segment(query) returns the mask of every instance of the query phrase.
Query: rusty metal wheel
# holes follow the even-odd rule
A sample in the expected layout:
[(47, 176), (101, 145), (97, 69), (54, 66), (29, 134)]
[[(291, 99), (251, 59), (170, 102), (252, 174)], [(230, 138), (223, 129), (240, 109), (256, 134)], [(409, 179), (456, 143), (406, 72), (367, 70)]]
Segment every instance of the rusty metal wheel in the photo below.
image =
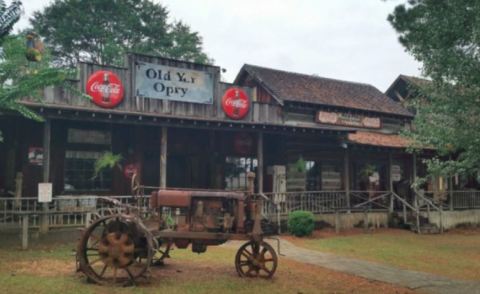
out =
[(79, 242), (77, 250), (77, 256), (79, 263), (79, 270), (83, 272), (89, 280), (99, 284), (128, 285), (134, 284), (145, 275), (152, 261), (153, 253), (153, 240), (150, 234), (140, 225), (138, 220), (133, 217), (122, 215), (114, 215), (99, 219), (87, 228)]
[(273, 276), (276, 270), (278, 263), (277, 255), (273, 248), (267, 242), (260, 242), (250, 241), (240, 247), (235, 258), (235, 264), (237, 272), (241, 277), (257, 278), (257, 277), (269, 279)]

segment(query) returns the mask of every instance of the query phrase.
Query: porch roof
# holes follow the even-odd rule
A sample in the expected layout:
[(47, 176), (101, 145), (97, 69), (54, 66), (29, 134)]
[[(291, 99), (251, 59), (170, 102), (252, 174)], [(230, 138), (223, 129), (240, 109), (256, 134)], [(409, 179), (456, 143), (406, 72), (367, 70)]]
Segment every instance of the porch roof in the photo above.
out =
[(407, 148), (411, 142), (407, 139), (397, 134), (386, 134), (375, 132), (362, 131), (358, 131), (354, 133), (349, 133), (347, 138), (349, 143), (364, 145), (368, 145), (380, 147), (399, 148)]

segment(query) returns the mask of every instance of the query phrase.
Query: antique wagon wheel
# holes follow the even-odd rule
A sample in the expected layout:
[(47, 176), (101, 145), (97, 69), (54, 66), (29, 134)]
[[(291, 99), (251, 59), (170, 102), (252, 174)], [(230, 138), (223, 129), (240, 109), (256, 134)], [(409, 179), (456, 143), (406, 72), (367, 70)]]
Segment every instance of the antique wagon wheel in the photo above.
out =
[(87, 228), (79, 242), (77, 250), (77, 256), (79, 263), (79, 269), (92, 281), (101, 284), (131, 285), (145, 275), (152, 261), (153, 253), (153, 240), (150, 233), (141, 226), (135, 218), (123, 215), (112, 215), (95, 221), (92, 225)]
[(277, 255), (273, 248), (267, 242), (260, 242), (250, 241), (240, 247), (236, 255), (235, 262), (236, 270), (241, 277), (257, 277), (269, 279), (273, 276), (276, 270), (278, 263)]

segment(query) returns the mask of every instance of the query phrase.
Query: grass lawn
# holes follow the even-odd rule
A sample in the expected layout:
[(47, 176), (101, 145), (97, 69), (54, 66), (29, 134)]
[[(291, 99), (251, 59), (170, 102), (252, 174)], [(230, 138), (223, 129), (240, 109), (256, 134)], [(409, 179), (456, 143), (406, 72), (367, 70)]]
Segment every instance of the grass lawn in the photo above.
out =
[(85, 278), (79, 274), (75, 274), (74, 256), (72, 250), (74, 243), (51, 243), (47, 245), (36, 245), (30, 250), (24, 251), (0, 241), (0, 284), (2, 288), (2, 293), (31, 293), (35, 294), (70, 293), (204, 293), (350, 293), (411, 293), (409, 290), (340, 273), (309, 265), (299, 263), (281, 258), (275, 277), (271, 280), (256, 280), (239, 278), (236, 273), (233, 262), (236, 250), (230, 246), (210, 247), (206, 254), (198, 255), (186, 250), (173, 250), (172, 259), (167, 259), (165, 266), (152, 268), (152, 278), (150, 283), (145, 283), (135, 287), (119, 288), (105, 287), (86, 283)]
[(459, 279), (470, 280), (480, 280), (480, 231), (463, 231), (457, 230), (441, 235), (419, 235), (403, 230), (383, 229), (365, 235), (361, 230), (342, 233), (338, 235), (332, 233), (317, 231), (313, 237), (301, 239), (297, 238), (289, 238), (293, 243), (310, 249), (337, 254), (344, 256), (358, 258), (418, 271), (422, 271)]

